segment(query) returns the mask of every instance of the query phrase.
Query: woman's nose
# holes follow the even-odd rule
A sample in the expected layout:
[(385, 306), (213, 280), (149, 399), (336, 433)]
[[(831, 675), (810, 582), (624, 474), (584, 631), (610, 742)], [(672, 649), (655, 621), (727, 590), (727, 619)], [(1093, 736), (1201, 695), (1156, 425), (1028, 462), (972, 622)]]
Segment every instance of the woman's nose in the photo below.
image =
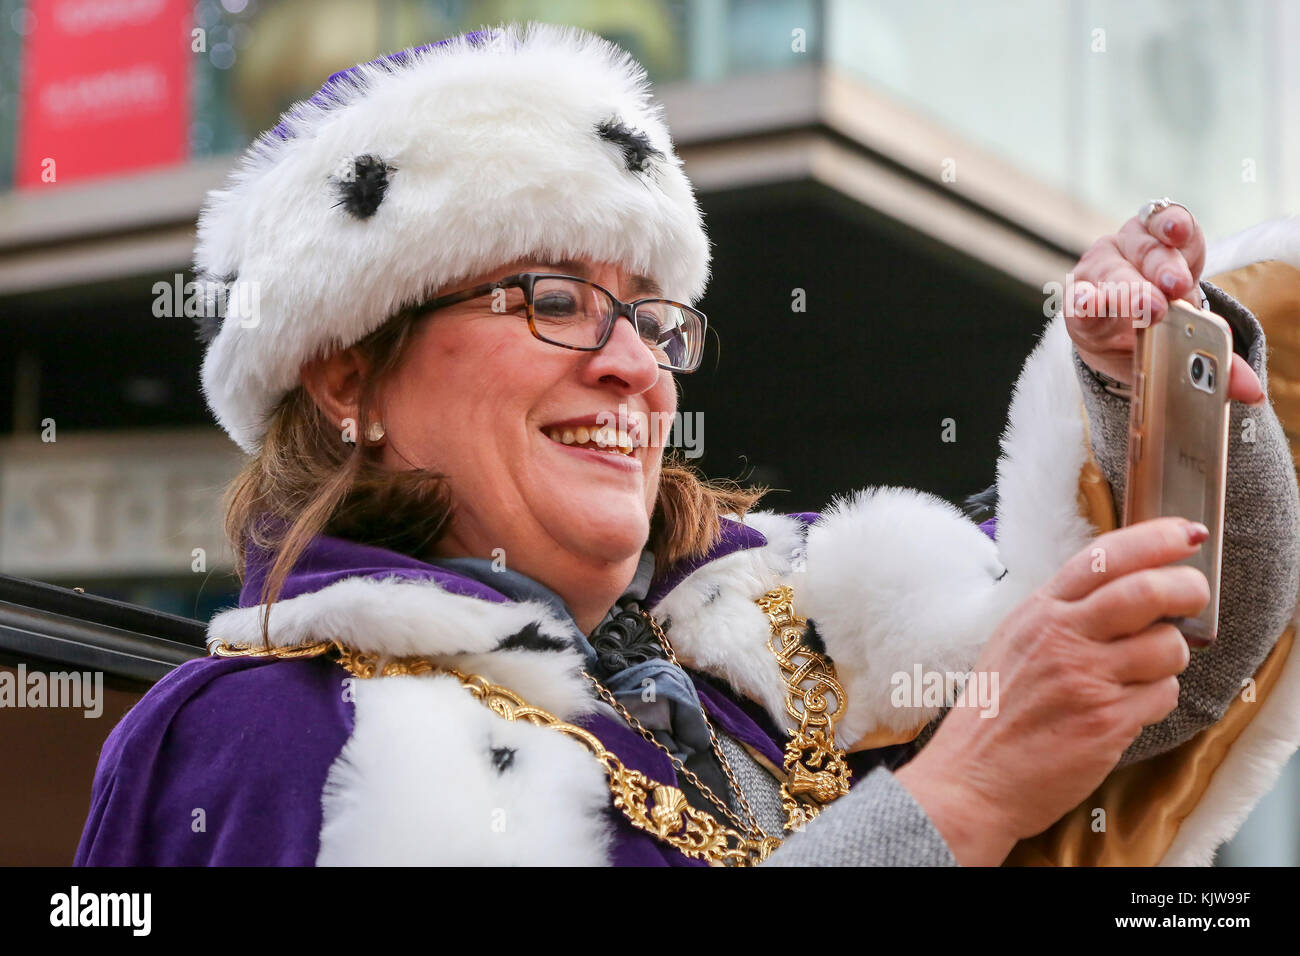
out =
[(660, 370), (654, 354), (641, 337), (629, 316), (623, 314), (617, 318), (604, 347), (592, 354), (592, 358), (587, 367), (589, 372), (597, 378), (613, 375), (621, 380), (634, 392), (643, 391), (657, 382)]

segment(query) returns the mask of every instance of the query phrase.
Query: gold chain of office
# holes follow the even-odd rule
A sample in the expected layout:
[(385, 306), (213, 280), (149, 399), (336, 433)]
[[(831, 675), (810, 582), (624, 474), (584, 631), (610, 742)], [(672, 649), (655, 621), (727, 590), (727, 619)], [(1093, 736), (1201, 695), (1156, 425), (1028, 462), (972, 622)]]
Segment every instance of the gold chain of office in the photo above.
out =
[[(783, 841), (755, 827), (729, 827), (707, 812), (690, 805), (680, 788), (663, 784), (626, 765), (592, 733), (524, 701), (519, 695), (476, 674), (466, 674), (453, 667), (420, 657), (390, 658), (349, 648), (334, 639), (281, 648), (263, 648), (212, 641), (208, 652), (217, 657), (267, 657), (296, 659), (330, 655), (353, 676), (364, 679), (437, 673), (454, 676), (474, 698), (503, 719), (548, 727), (578, 741), (590, 751), (605, 771), (615, 807), (634, 826), (692, 858), (717, 866), (751, 866), (763, 862)], [(789, 778), (779, 788), (788, 831), (797, 830), (819, 814), (821, 807), (848, 792), (851, 772), (834, 737), (834, 723), (848, 706), (832, 663), (806, 642), (807, 621), (794, 613), (792, 588), (780, 586), (755, 601), (770, 620), (768, 646), (778, 661), (786, 687), (786, 711), (796, 723), (785, 749), (783, 766)], [(740, 804), (750, 811), (733, 773), (726, 774)], [(674, 658), (666, 638), (657, 626), (656, 634)]]

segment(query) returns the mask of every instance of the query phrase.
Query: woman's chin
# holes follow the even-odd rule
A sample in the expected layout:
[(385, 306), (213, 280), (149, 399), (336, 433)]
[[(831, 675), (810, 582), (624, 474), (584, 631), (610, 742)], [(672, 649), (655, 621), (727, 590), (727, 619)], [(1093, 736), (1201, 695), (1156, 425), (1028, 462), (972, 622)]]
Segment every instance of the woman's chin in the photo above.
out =
[(649, 532), (649, 520), (645, 513), (645, 503), (635, 494), (613, 495), (607, 492), (584, 497), (580, 494), (567, 496), (564, 507), (551, 523), (551, 535), (568, 550), (586, 556), (592, 561), (618, 562), (640, 553), (646, 544)]

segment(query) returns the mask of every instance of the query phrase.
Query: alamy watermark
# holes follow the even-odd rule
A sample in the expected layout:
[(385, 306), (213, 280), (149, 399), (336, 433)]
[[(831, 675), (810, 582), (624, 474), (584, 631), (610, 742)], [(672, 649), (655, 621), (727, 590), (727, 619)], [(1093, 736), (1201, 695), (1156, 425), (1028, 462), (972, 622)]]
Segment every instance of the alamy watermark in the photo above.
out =
[(1130, 318), (1134, 328), (1150, 327), (1153, 284), (1146, 280), (1106, 282), (1086, 282), (1081, 285), (1077, 284), (1073, 273), (1067, 273), (1065, 284), (1055, 281), (1045, 282), (1042, 288), (1045, 297), (1043, 312), (1045, 317), (1050, 318), (1063, 311), (1067, 318), (1081, 317)]
[(224, 281), (209, 279), (185, 281), (183, 274), (176, 273), (171, 282), (159, 281), (152, 286), (154, 297), (151, 314), (160, 318), (238, 318), (241, 328), (254, 328), (260, 324), (260, 283), (255, 281)]
[(148, 936), (151, 931), (151, 893), (147, 892), (83, 892), (74, 884), (67, 893), (57, 893), (51, 896), (50, 925), (54, 927), (130, 927), (134, 936)]
[(19, 663), (15, 671), (0, 671), (0, 708), (63, 708), (82, 709), (84, 718), (99, 718), (103, 711), (103, 672), (62, 672), (28, 671), (25, 663)]
[(916, 663), (911, 671), (897, 671), (891, 677), (891, 705), (898, 708), (975, 707), (981, 709), (980, 718), (995, 718), (999, 711), (999, 674), (995, 671), (944, 672), (923, 669), (921, 663)]
[(597, 428), (614, 428), (628, 435), (635, 447), (655, 447), (661, 443), (667, 448), (682, 448), (685, 458), (694, 459), (703, 456), (704, 425), (702, 412), (643, 412), (630, 410), (626, 405), (620, 404), (616, 413), (604, 411), (597, 414)]

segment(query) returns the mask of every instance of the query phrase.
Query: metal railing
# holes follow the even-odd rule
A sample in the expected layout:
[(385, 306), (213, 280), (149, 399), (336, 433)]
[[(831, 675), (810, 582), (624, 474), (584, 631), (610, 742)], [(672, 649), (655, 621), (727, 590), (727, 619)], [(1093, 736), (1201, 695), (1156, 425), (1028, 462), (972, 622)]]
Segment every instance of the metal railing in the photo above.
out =
[(202, 622), (27, 579), (0, 575), (0, 662), (97, 670), (120, 678), (152, 684), (185, 661), (205, 655), (204, 642), (205, 626)]

